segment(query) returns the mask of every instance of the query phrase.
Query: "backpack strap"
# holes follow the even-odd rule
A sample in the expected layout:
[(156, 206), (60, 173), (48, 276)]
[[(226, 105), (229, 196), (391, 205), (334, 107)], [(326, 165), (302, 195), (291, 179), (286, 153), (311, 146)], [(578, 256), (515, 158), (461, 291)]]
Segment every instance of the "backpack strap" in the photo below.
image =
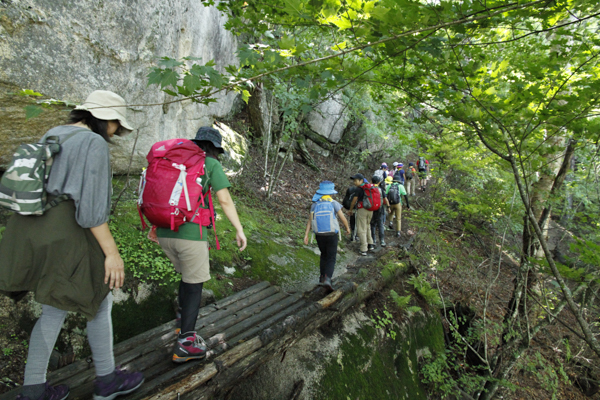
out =
[(68, 195), (64, 194), (60, 195), (51, 200), (52, 201), (47, 202), (43, 210), (45, 212), (49, 210), (51, 208), (55, 206), (61, 202), (69, 199)]
[[(60, 145), (64, 144), (67, 140), (79, 133), (88, 130), (86, 129), (79, 129), (67, 135), (65, 135), (62, 139), (58, 136), (50, 136), (45, 138), (43, 144), (50, 145), (54, 143), (48, 143), (48, 140), (56, 140), (56, 144), (58, 144), (58, 148), (52, 150), (52, 157), (60, 152)], [(51, 208), (56, 206), (61, 202), (69, 199), (68, 195), (62, 193), (61, 195), (54, 197), (51, 201), (47, 202), (43, 209), (43, 213), (47, 211)], [(44, 176), (44, 191), (49, 177)], [(47, 160), (43, 156), (43, 160), (37, 160), (45, 162)]]
[(215, 235), (217, 250), (220, 250), (220, 244), (217, 236), (216, 229), (216, 220), (214, 217), (215, 214), (214, 209), (211, 192), (210, 187), (209, 189), (208, 195), (209, 197), (209, 206), (211, 213), (211, 217), (213, 220), (213, 228)]

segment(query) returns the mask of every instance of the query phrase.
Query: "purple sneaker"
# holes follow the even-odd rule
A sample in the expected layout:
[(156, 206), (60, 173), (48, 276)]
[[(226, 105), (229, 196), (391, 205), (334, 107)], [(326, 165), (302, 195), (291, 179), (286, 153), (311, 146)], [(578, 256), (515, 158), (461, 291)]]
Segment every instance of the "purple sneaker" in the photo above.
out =
[(115, 377), (111, 383), (104, 383), (94, 379), (94, 391), (93, 400), (113, 400), (118, 396), (128, 394), (134, 391), (140, 387), (144, 381), (143, 373), (139, 372), (128, 372), (117, 367), (115, 370)]
[[(50, 386), (46, 381), (44, 393), (39, 398), (34, 400), (65, 400), (68, 396), (70, 391), (68, 385), (64, 385)], [(33, 400), (28, 397), (20, 394), (16, 397), (16, 400)]]

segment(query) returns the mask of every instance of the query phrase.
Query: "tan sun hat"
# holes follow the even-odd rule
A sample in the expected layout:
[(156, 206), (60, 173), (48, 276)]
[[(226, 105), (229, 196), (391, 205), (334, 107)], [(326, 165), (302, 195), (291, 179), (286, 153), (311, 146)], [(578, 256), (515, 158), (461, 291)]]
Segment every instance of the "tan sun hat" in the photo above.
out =
[(133, 129), (126, 119), (126, 104), (124, 99), (114, 92), (101, 90), (98, 90), (91, 93), (87, 98), (83, 104), (75, 107), (76, 110), (84, 110), (88, 111), (96, 118), (104, 120), (118, 120), (121, 126), (121, 128), (115, 133), (119, 136), (124, 136), (130, 133)]

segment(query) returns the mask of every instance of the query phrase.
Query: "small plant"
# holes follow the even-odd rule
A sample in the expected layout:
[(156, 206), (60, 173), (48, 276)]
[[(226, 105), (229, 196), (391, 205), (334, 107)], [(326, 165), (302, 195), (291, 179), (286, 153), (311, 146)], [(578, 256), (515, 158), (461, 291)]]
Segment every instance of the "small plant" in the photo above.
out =
[(371, 318), (371, 320), (377, 329), (381, 329), (386, 331), (386, 336), (394, 341), (398, 333), (392, 329), (391, 329), (394, 324), (394, 320), (392, 315), (387, 309), (384, 305), (383, 315), (379, 315), (377, 309), (374, 310), (374, 317)]
[(2, 351), (4, 356), (8, 356), (12, 355), (13, 351), (13, 349), (6, 347), (8, 348), (3, 348)]
[(441, 306), (441, 299), (438, 290), (431, 287), (430, 283), (425, 279), (425, 274), (421, 274), (412, 276), (408, 281), (415, 289), (420, 296), (429, 304), (433, 306)]
[(409, 306), (410, 301), (412, 296), (411, 295), (403, 296), (399, 296), (394, 290), (390, 290), (390, 297), (396, 305), (400, 310), (405, 310), (410, 313), (414, 313), (418, 312), (422, 309), (417, 306)]

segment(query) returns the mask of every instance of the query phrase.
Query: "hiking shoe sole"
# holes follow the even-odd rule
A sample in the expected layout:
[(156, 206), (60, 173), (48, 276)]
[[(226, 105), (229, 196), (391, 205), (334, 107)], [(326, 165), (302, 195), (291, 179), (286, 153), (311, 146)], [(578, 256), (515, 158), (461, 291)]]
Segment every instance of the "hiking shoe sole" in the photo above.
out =
[(201, 356), (190, 356), (182, 357), (178, 356), (175, 354), (173, 354), (172, 361), (175, 363), (183, 363), (194, 360), (201, 360), (205, 358), (206, 358), (206, 353)]
[(93, 395), (93, 399), (96, 400), (112, 400), (119, 396), (124, 395), (131, 393), (136, 390), (139, 389), (144, 382), (143, 378), (142, 381), (136, 386), (132, 388), (122, 391), (116, 392), (108, 396)]

